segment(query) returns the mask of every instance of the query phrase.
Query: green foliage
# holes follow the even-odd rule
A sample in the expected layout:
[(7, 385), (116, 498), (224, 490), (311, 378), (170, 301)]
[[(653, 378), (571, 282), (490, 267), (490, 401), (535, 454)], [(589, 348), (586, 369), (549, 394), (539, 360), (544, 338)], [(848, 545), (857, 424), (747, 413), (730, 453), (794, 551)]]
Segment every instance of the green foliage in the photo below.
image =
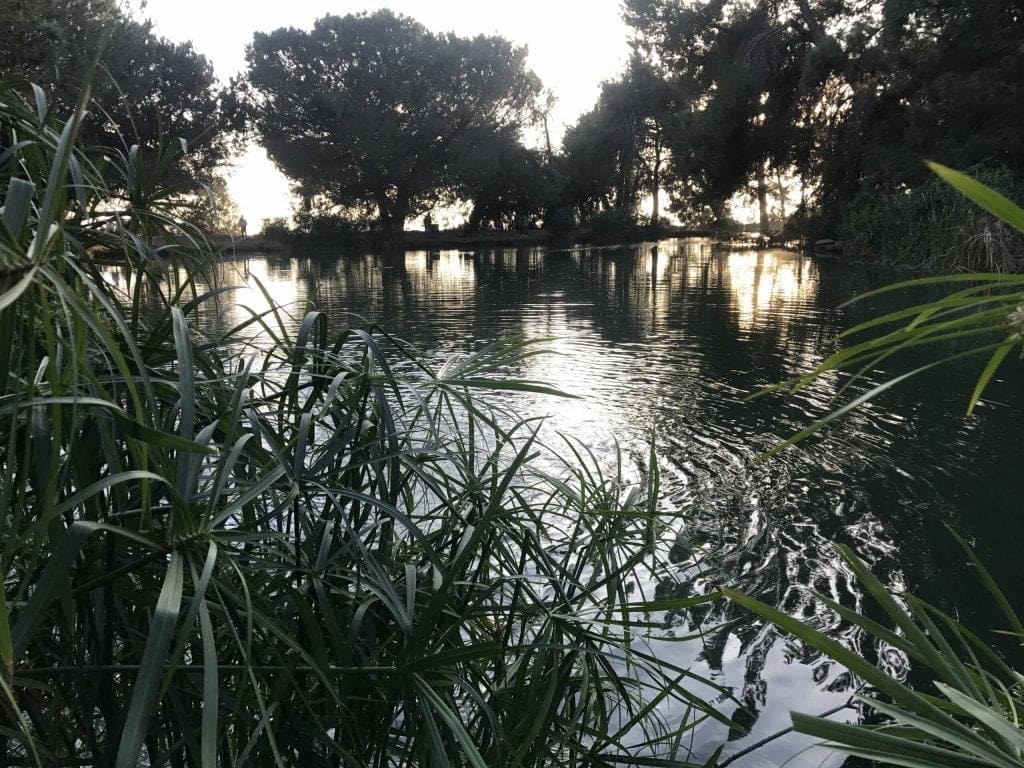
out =
[(225, 160), (229, 147), (229, 119), (222, 94), (218, 94), (211, 64), (188, 44), (176, 44), (155, 35), (149, 22), (139, 22), (125, 16), (111, 0), (9, 0), (0, 19), (0, 80), (23, 79), (42, 84), (52, 103), (65, 110), (72, 108), (98, 55), (100, 68), (92, 82), (92, 99), (80, 132), (82, 145), (120, 152), (136, 144), (151, 150), (180, 137), (188, 143), (189, 153), (179, 155), (178, 180), (193, 174), (205, 175)]
[(663, 181), (663, 170), (667, 160), (664, 131), (675, 105), (675, 93), (653, 70), (635, 56), (620, 79), (603, 85), (600, 98), (594, 110), (582, 116), (565, 136), (559, 164), (564, 178), (563, 203), (574, 206), (582, 219), (590, 219), (600, 210), (616, 208), (628, 215), (634, 215), (641, 198), (648, 193), (656, 195)]
[(264, 219), (260, 230), (261, 234), (273, 240), (283, 241), (287, 240), (293, 231), (284, 217), (275, 217), (277, 218)]
[(210, 183), (200, 188), (196, 204), (188, 214), (189, 220), (208, 234), (234, 234), (237, 230), (237, 225), (240, 215), (240, 209), (228, 190), (226, 182), (223, 177), (217, 176)]
[(312, 206), (296, 212), (294, 217), (295, 225), (290, 238), (306, 246), (321, 244), (334, 248), (341, 246), (353, 246), (369, 242), (370, 234), (367, 223), (364, 219), (340, 213), (328, 206)]
[[(793, 712), (795, 730), (824, 740), (848, 754), (892, 765), (911, 767), (1024, 766), (1024, 731), (1019, 727), (1024, 710), (1024, 680), (994, 649), (994, 638), (979, 637), (945, 613), (910, 594), (893, 597), (850, 550), (840, 547), (841, 555), (895, 627), (895, 631), (820, 594), (815, 597), (878, 643), (906, 654), (918, 668), (927, 668), (933, 674), (931, 691), (914, 690), (896, 681), (847, 647), (777, 609), (729, 589), (722, 590), (729, 598), (786, 630), (812, 648), (841, 663), (876, 692), (855, 697), (866, 709), (886, 718), (882, 726), (849, 725)], [(991, 598), (1004, 609), (1009, 633), (1024, 640), (1024, 626), (969, 547), (961, 541), (983, 580)]]
[(784, 169), (798, 162), (806, 144), (805, 125), (809, 109), (799, 98), (800, 65), (808, 47), (808, 36), (800, 27), (801, 16), (797, 8), (786, 14), (778, 4), (764, 2), (729, 4), (715, 1), (684, 4), (663, 0), (631, 0), (625, 4), (627, 21), (637, 30), (637, 47), (654, 63), (682, 106), (665, 125), (665, 142), (670, 158), (670, 176), (675, 208), (687, 218), (700, 217), (708, 208), (717, 220), (725, 220), (728, 199), (746, 189), (751, 178), (763, 189), (765, 168)]
[(574, 212), (572, 208), (565, 206), (560, 206), (549, 211), (543, 223), (544, 229), (556, 235), (566, 235), (574, 231), (577, 225), (577, 220)]
[[(972, 272), (1020, 272), (1024, 266), (1024, 238), (1010, 226), (979, 209), (940, 179), (934, 179), (909, 191), (860, 196), (843, 210), (842, 236), (845, 244), (844, 253), (857, 260), (879, 262), (937, 273)], [(971, 168), (971, 176), (1005, 195), (1024, 200), (1024, 183), (1005, 170), (991, 171)]]
[(594, 216), (584, 225), (584, 229), (588, 231), (595, 242), (618, 242), (642, 239), (644, 229), (636, 216), (629, 212), (616, 209), (609, 209), (598, 213)]
[(461, 150), (457, 165), (460, 178), (459, 194), (473, 204), (468, 223), (471, 229), (478, 229), (487, 223), (498, 229), (513, 229), (516, 225), (542, 217), (554, 194), (541, 152), (524, 148), (510, 130), (481, 138)]
[(50, 2), (35, 0), (6, 0), (0, 25), (0, 72), (5, 80), (22, 77), (38, 83), (62, 84), (74, 78), (82, 78), (85, 66), (96, 52), (88, 53), (88, 40), (94, 45), (102, 39), (104, 27), (113, 23), (118, 17), (116, 0), (67, 0), (63, 2)]
[[(73, 144), (83, 110), (65, 127), (5, 86), (0, 91), (0, 358), (0, 647), (3, 762), (55, 765), (295, 765), (445, 766), (579, 766), (617, 762), (686, 765), (685, 733), (704, 717), (724, 718), (689, 689), (703, 680), (652, 655), (645, 640), (662, 627), (651, 613), (701, 604), (707, 597), (649, 602), (638, 587), (664, 568), (656, 548), (658, 475), (654, 458), (638, 481), (620, 466), (604, 467), (575, 441), (546, 448), (536, 424), (487, 406), (481, 392), (551, 392), (540, 383), (508, 377), (541, 347), (519, 339), (498, 342), (434, 371), (374, 327), (330, 333), (326, 316), (312, 308), (294, 319), (264, 291), (268, 309), (217, 333), (197, 320), (230, 302), (231, 286), (201, 287), (199, 268), (210, 254), (198, 233), (161, 211), (169, 185), (136, 173), (139, 167), (171, 168), (173, 152), (142, 166), (130, 154), (117, 167), (128, 190), (116, 232), (105, 232), (96, 208), (113, 197), (102, 172)], [(666, 701), (686, 716), (667, 724), (657, 713)]]
[(358, 211), (364, 217), (374, 216), (383, 231), (400, 232), (406, 219), (415, 216), (450, 198), (459, 186), (457, 160), (501, 136), (514, 135), (529, 115), (540, 88), (539, 80), (525, 68), (525, 51), (498, 37), (461, 38), (452, 34), (433, 34), (411, 19), (381, 10), (371, 15), (325, 16), (308, 32), (289, 28), (256, 35), (248, 51), (247, 87), (253, 124), (273, 161), (297, 183), (304, 197), (324, 196), (334, 205)]
[(754, 183), (763, 194), (765, 170), (791, 172), (816, 192), (806, 205), (805, 232), (837, 238), (843, 207), (852, 201), (892, 196), (930, 180), (919, 159), (938, 156), (959, 167), (1002, 167), (1021, 179), (1024, 167), (1018, 128), (1024, 118), (1024, 70), (1020, 66), (1020, 6), (1004, 0), (929, 0), (925, 2), (834, 2), (830, 0), (757, 0), (741, 3), (706, 0), (688, 4), (670, 0), (626, 0), (626, 19), (635, 29), (636, 47), (690, 103), (666, 128), (677, 198), (684, 208), (708, 206), (719, 215), (726, 200)]

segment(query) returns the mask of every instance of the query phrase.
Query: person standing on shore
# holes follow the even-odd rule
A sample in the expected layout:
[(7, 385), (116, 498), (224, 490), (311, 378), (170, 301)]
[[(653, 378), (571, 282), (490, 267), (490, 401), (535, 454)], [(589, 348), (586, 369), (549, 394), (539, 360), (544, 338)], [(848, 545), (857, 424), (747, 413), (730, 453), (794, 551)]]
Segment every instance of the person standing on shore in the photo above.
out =
[(245, 237), (247, 233), (247, 221), (243, 215), (239, 219), (237, 223), (238, 228), (242, 237)]

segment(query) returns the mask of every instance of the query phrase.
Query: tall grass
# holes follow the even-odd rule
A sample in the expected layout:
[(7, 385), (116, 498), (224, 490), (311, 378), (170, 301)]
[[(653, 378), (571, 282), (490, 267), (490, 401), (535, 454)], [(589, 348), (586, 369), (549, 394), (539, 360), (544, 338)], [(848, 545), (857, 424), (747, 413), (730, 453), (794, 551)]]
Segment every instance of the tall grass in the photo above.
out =
[[(231, 299), (228, 287), (204, 292), (193, 277), (211, 255), (201, 235), (176, 219), (182, 190), (161, 184), (161, 172), (183, 148), (165, 148), (143, 162), (138, 146), (95, 161), (75, 146), (75, 130), (83, 110), (61, 125), (38, 89), (26, 100), (12, 84), (0, 85), (0, 363), (0, 694), (0, 760), (7, 764), (114, 766), (395, 766), (686, 765), (685, 733), (705, 718), (725, 719), (695, 691), (721, 693), (648, 651), (646, 638), (659, 632), (658, 610), (686, 608), (710, 598), (654, 602), (642, 592), (661, 569), (656, 461), (634, 473), (603, 466), (573, 441), (548, 449), (536, 424), (486, 407), (480, 393), (548, 389), (507, 375), (540, 348), (519, 339), (497, 343), (439, 370), (430, 369), (374, 327), (330, 334), (326, 316), (311, 309), (295, 331), (278, 305), (214, 336), (196, 322), (202, 307)], [(124, 294), (105, 281), (105, 260), (132, 274)], [(657, 713), (669, 702), (681, 703), (688, 716), (666, 723)], [(252, 334), (261, 336), (260, 355), (246, 354)]]
[[(1024, 269), (1024, 236), (1002, 221), (974, 205), (943, 181), (936, 178), (912, 190), (862, 196), (849, 204), (842, 214), (842, 235), (845, 239), (844, 252), (855, 260), (935, 273), (1020, 272)], [(978, 167), (970, 170), (972, 176), (1005, 195), (1015, 198), (1024, 197), (1024, 183), (1006, 169), (989, 169)]]

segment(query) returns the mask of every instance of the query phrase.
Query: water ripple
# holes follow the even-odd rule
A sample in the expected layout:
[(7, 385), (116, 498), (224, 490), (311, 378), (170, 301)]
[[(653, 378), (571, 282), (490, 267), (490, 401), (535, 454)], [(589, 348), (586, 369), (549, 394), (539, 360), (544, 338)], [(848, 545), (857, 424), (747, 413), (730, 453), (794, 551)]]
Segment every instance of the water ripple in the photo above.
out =
[[(1009, 393), (1017, 376), (997, 384), (974, 418), (961, 418), (972, 371), (944, 371), (857, 411), (837, 428), (764, 462), (757, 457), (834, 407), (842, 380), (830, 374), (794, 396), (773, 395), (746, 401), (758, 389), (808, 371), (834, 349), (838, 331), (897, 299), (886, 296), (842, 312), (836, 307), (872, 282), (859, 272), (783, 252), (713, 252), (706, 241), (682, 240), (631, 248), (414, 252), (399, 256), (320, 261), (258, 258), (222, 265), (222, 282), (262, 281), (274, 297), (300, 310), (312, 300), (341, 326), (349, 313), (378, 321), (435, 363), (509, 334), (552, 337), (555, 354), (532, 358), (521, 373), (583, 397), (568, 401), (533, 395), (517, 403), (523, 413), (547, 415), (550, 428), (577, 436), (600, 452), (619, 441), (642, 465), (652, 434), (659, 452), (666, 509), (679, 510), (671, 551), (676, 570), (661, 588), (707, 589), (724, 580), (864, 651), (868, 642), (813, 598), (812, 589), (852, 608), (862, 608), (862, 593), (833, 545), (852, 545), (893, 589), (913, 588), (941, 601), (964, 599), (981, 622), (991, 619), (965, 586), (968, 569), (940, 523), (950, 523), (976, 543), (982, 555), (1012, 563), (1023, 542), (1021, 532), (992, 524), (1016, 515), (1023, 489), (1018, 431), (1024, 420)], [(685, 617), (669, 617), (682, 631), (718, 623), (705, 644), (675, 643), (661, 650), (680, 664), (698, 663), (747, 707), (736, 716), (747, 730), (707, 726), (695, 738), (708, 749), (728, 738), (733, 752), (788, 725), (787, 710), (825, 711), (847, 700), (854, 682), (843, 670), (762, 622), (752, 620), (723, 603)], [(804, 748), (809, 741), (790, 735), (744, 758), (743, 766), (777, 765)], [(263, 295), (251, 287), (241, 291), (232, 305), (204, 319), (213, 328), (244, 320), (243, 304), (262, 309)], [(907, 661), (894, 648), (873, 647), (885, 670), (906, 677)], [(788, 766), (820, 765), (821, 753), (803, 753)], [(864, 378), (847, 397), (880, 381), (884, 373)], [(694, 570), (698, 552), (705, 570)]]

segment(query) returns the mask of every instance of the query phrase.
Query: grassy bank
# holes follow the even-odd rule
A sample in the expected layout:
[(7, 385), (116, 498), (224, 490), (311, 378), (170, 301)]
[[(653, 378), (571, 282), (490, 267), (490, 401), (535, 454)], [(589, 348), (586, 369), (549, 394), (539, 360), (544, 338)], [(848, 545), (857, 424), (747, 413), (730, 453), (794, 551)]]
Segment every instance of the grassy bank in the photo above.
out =
[[(974, 272), (1024, 272), (1024, 236), (997, 218), (977, 207), (937, 177), (910, 191), (867, 196), (856, 199), (842, 211), (841, 222), (844, 256), (857, 261), (933, 273)], [(987, 185), (1012, 199), (1024, 199), (1024, 183), (1005, 170), (976, 168), (970, 173)]]

